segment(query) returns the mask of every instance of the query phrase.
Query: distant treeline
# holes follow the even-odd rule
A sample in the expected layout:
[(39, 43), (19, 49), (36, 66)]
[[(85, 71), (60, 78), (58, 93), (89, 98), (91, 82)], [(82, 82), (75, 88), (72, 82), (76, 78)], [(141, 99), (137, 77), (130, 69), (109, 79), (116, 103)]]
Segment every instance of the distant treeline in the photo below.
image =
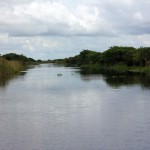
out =
[(73, 57), (71, 57), (63, 59), (57, 59), (52, 62), (61, 63), (63, 63), (69, 66), (76, 66), (89, 65), (93, 65), (97, 64), (105, 66), (126, 65), (124, 66), (139, 66), (141, 67), (150, 66), (150, 47), (143, 47), (139, 48), (129, 47), (118, 46), (115, 46), (111, 47), (107, 50), (103, 52), (97, 52), (90, 50), (84, 50), (80, 52), (80, 54)]

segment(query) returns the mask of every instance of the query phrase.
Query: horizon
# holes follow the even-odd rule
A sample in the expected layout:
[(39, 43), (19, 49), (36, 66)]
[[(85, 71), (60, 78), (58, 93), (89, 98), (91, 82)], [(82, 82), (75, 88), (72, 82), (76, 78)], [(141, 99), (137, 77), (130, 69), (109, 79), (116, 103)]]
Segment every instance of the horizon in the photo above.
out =
[(9, 52), (11, 53), (0, 54), (0, 58), (2, 56), (3, 58), (3, 55), (9, 54), (13, 54), (22, 55), (28, 58), (31, 58), (37, 61), (39, 60), (44, 61), (49, 61), (50, 59), (50, 61), (62, 59), (71, 58), (69, 57), (74, 57), (80, 54), (80, 53), (81, 52), (85, 50), (90, 51), (103, 53), (109, 50), (109, 49), (113, 47), (117, 47), (130, 48), (131, 47), (136, 49), (145, 48), (150, 48), (150, 47), (138, 47), (138, 48), (130, 46), (120, 46), (114, 45), (116, 46), (112, 46), (107, 49), (103, 51), (97, 51), (89, 49), (81, 49), (83, 50), (79, 51), (79, 53), (71, 56), (61, 58), (49, 59), (42, 59), (40, 58), (36, 59), (32, 57), (25, 55), (21, 53), (17, 53)]

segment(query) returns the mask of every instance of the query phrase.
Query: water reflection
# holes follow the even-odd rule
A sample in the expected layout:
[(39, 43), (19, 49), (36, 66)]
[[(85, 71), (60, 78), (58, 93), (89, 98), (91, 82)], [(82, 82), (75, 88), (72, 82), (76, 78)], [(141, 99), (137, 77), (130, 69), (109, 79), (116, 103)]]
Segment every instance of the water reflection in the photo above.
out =
[(19, 77), (23, 77), (26, 73), (25, 71), (21, 72), (19, 74), (11, 75), (2, 75), (1, 73), (0, 78), (0, 87), (4, 87), (3, 88), (7, 86), (11, 80), (12, 81), (15, 80)]
[(129, 72), (120, 72), (112, 71), (104, 69), (100, 69), (89, 68), (85, 69), (81, 69), (80, 71), (81, 77), (84, 81), (97, 80), (103, 79), (108, 85), (114, 88), (118, 88), (122, 86), (128, 86), (139, 85), (143, 88), (145, 88), (150, 89), (150, 75), (149, 73), (145, 73)]
[[(101, 72), (93, 73), (88, 70), (88, 74), (82, 70), (78, 73), (79, 69), (53, 66), (52, 64), (43, 64), (37, 66), (33, 69), (28, 69), (25, 75), (16, 77), (12, 80), (8, 80), (9, 84), (5, 90), (0, 88), (0, 149), (7, 150), (77, 150), (121, 150), (119, 149), (128, 150), (137, 150), (150, 149), (149, 141), (150, 137), (149, 130), (150, 132), (150, 103), (149, 99), (150, 95), (149, 90), (141, 90), (138, 85), (131, 88), (120, 88), (120, 90), (115, 90), (109, 86), (114, 85), (121, 86), (120, 83), (131, 86), (129, 80), (125, 79), (127, 75), (123, 74), (114, 74)], [(139, 75), (128, 75), (136, 80), (135, 84), (139, 84)], [(60, 77), (56, 75), (60, 73), (64, 75)], [(120, 80), (116, 84), (116, 79)], [(143, 80), (147, 77), (145, 76)]]
[(26, 71), (34, 68), (38, 65), (31, 65), (29, 66), (25, 68), (24, 67), (24, 71), (22, 71), (17, 74), (12, 75), (10, 74), (11, 75), (2, 74), (1, 72), (0, 77), (0, 87), (6, 87), (10, 82), (11, 81), (16, 80), (18, 78), (25, 76), (25, 74), (28, 72)]
[[(99, 68), (94, 68), (90, 67), (92, 68), (81, 69), (77, 68), (72, 68), (77, 74), (79, 73), (82, 80), (88, 82), (92, 80), (102, 80), (106, 82), (107, 84), (108, 85), (113, 88), (119, 88), (123, 86), (128, 86), (139, 85), (143, 88), (150, 89), (150, 73), (146, 73), (128, 72), (122, 72), (110, 71), (105, 69)], [(43, 68), (43, 69), (48, 67), (49, 68), (58, 68), (60, 72), (58, 73), (61, 73), (61, 68), (66, 68), (71, 69), (71, 68), (56, 64), (43, 64), (39, 65), (32, 65), (28, 66), (25, 71), (20, 72), (19, 75), (2, 75), (1, 73), (0, 78), (0, 87), (4, 87), (8, 85), (10, 81), (12, 81), (15, 79), (25, 76), (26, 72), (27, 74), (27, 70), (29, 71), (33, 69)], [(73, 71), (70, 75), (74, 75)]]

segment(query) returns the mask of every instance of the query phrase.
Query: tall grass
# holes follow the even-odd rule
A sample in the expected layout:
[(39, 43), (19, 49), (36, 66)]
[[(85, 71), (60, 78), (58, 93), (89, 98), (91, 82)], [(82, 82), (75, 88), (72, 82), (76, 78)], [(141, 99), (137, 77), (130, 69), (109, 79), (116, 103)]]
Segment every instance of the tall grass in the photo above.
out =
[(149, 73), (150, 75), (150, 66), (128, 66), (123, 64), (119, 64), (111, 66), (109, 66), (97, 64), (95, 66), (95, 64), (93, 65), (83, 65), (82, 64), (81, 69), (86, 70), (90, 71), (89, 72), (91, 71), (95, 73), (98, 73), (105, 70), (108, 71), (113, 71), (121, 73), (131, 72), (135, 73), (133, 72), (138, 73)]
[(5, 75), (18, 73), (19, 71), (23, 69), (23, 64), (21, 62), (15, 61), (9, 61), (3, 58), (0, 58), (0, 75)]

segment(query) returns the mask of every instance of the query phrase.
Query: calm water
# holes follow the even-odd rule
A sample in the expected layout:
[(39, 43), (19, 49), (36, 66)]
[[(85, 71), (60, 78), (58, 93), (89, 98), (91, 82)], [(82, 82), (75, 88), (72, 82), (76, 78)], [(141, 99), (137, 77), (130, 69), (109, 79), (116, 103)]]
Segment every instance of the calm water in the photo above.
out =
[[(94, 74), (83, 72), (76, 68), (68, 68), (50, 65), (40, 65), (29, 69), (27, 71), (16, 77), (11, 77), (11, 79), (7, 79), (3, 78), (0, 82), (0, 150), (150, 150), (150, 82), (150, 78), (146, 75), (131, 74), (127, 75), (108, 74), (104, 72), (100, 74)], [(61, 77), (56, 75), (60, 73), (64, 74)]]

